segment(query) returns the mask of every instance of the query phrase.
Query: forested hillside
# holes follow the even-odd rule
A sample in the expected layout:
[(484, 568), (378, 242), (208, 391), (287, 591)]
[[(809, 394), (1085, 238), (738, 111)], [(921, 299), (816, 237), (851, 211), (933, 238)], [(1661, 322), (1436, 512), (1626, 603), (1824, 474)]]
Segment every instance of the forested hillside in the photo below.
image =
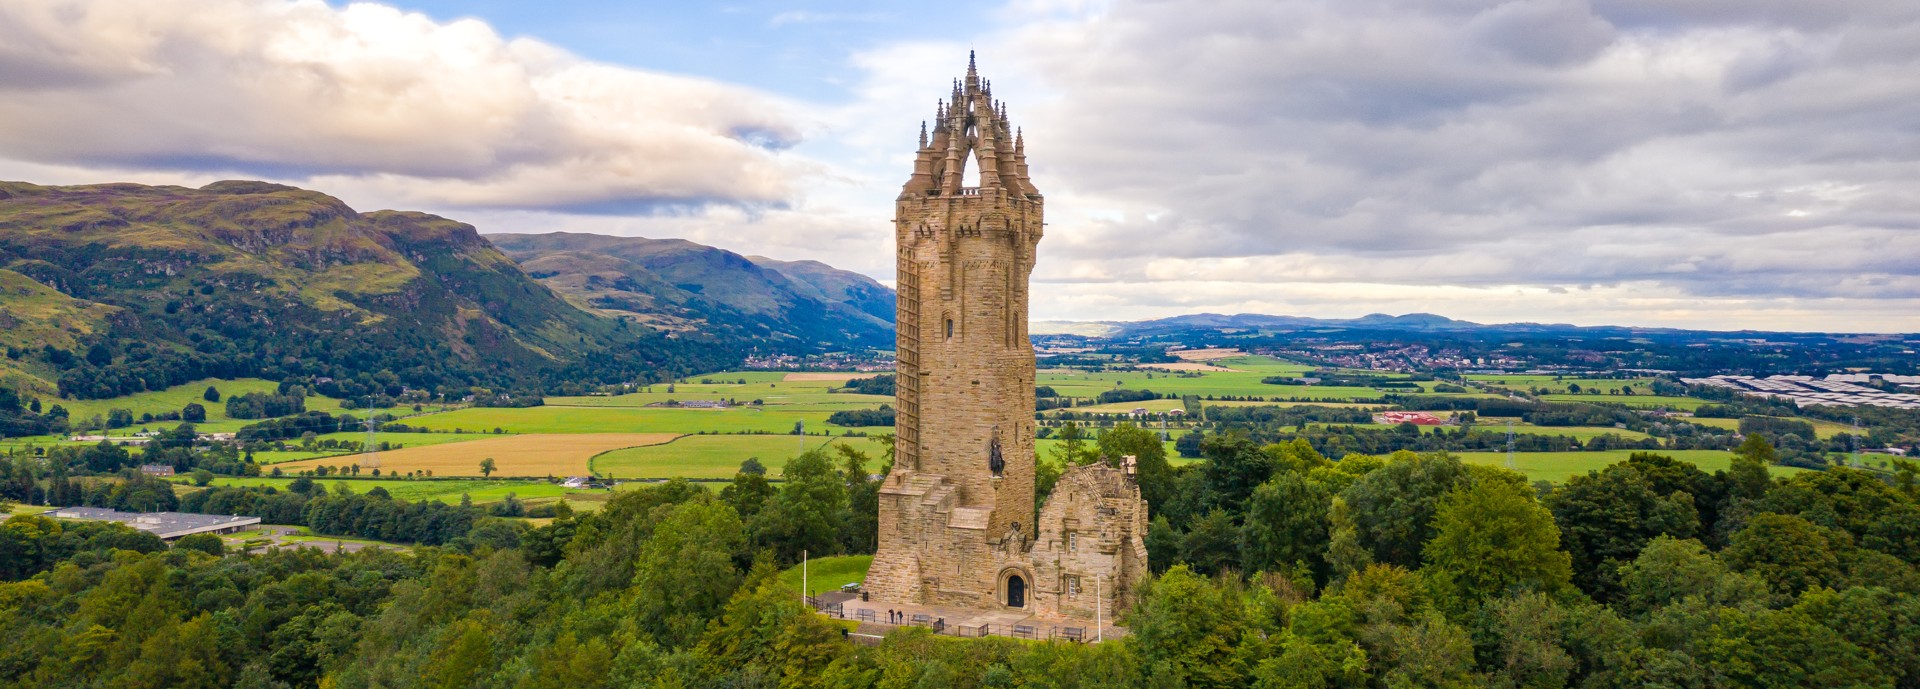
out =
[(687, 333), (674, 334), (582, 310), (533, 279), (465, 224), (427, 214), (396, 211), (359, 212), (324, 194), (275, 184), (217, 182), (199, 189), (121, 184), (57, 187), (0, 182), (0, 329), (6, 359), (0, 362), (0, 383), (28, 394), (101, 399), (208, 377), (330, 380), (320, 390), (335, 396), (397, 395), (403, 386), (458, 396), (477, 386), (498, 390), (533, 390), (716, 369), (737, 361), (744, 347)]
[[(1054, 453), (1054, 462), (1096, 462), (1132, 453), (1156, 514), (1147, 543), (1156, 574), (1124, 622), (1132, 633), (1096, 644), (959, 638), (903, 627), (874, 647), (850, 643), (837, 620), (811, 612), (775, 574), (801, 556), (872, 551), (877, 487), (856, 458), (809, 453), (790, 462), (776, 485), (751, 462), (721, 491), (677, 481), (622, 491), (594, 513), (561, 512), (538, 526), (464, 506), (423, 506), (310, 482), (287, 494), (257, 487), (209, 489), (184, 498), (195, 509), (256, 515), (329, 533), (372, 534), (431, 545), (406, 553), (325, 554), (307, 551), (221, 557), (219, 540), (183, 540), (172, 548), (125, 527), (14, 516), (0, 532), (0, 687), (654, 688), (808, 687), (1261, 688), (1642, 688), (1920, 687), (1920, 489), (1910, 468), (1891, 481), (1845, 467), (1769, 479), (1763, 440), (1744, 445), (1731, 470), (1712, 473), (1651, 453), (1557, 485), (1532, 485), (1505, 469), (1465, 464), (1445, 453), (1323, 458), (1303, 441), (1261, 446), (1233, 434), (1208, 438), (1199, 463), (1169, 468), (1155, 433), (1125, 425)], [(88, 489), (87, 500), (115, 504), (143, 499), (133, 490)], [(126, 487), (158, 482), (128, 475)]]
[(823, 351), (891, 347), (893, 335), (893, 292), (872, 279), (813, 261), (789, 262), (743, 255), (678, 239), (655, 239), (571, 233), (490, 234), (486, 237), (548, 286), (586, 307), (673, 331), (704, 332), (748, 340), (763, 351)]

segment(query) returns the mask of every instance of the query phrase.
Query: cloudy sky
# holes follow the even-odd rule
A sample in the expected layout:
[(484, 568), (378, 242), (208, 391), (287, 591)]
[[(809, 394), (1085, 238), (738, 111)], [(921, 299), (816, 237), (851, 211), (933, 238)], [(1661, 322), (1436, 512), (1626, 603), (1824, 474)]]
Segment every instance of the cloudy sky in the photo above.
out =
[(497, 232), (578, 231), (685, 238), (750, 254), (816, 259), (891, 280), (890, 203), (908, 172), (916, 135), (972, 49), (1026, 135), (1035, 180), (1050, 201), (1032, 312), (1039, 319), (1136, 319), (1205, 311), (1344, 317), (1424, 311), (1473, 320), (1799, 330), (1920, 331), (1920, 3), (1909, 0), (1232, 0), (1209, 2), (1014, 0), (1008, 5), (871, 2), (620, 3), (417, 0), (372, 4), (238, 0), (7, 0), (0, 4), (0, 178), (54, 184), (123, 181), (198, 185), (224, 178), (265, 178), (327, 191), (360, 208), (428, 209)]

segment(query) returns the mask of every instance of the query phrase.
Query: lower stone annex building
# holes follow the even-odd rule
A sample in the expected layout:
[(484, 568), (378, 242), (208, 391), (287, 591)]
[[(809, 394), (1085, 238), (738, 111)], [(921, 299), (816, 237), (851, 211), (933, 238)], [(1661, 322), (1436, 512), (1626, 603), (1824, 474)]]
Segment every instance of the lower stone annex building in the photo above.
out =
[[(883, 602), (1029, 612), (1044, 616), (1090, 619), (1127, 609), (1148, 570), (1144, 542), (1149, 517), (1128, 457), (1114, 466), (1100, 463), (1068, 469), (1042, 507), (1035, 509), (1035, 358), (1027, 330), (1029, 277), (1043, 230), (1043, 198), (1028, 177), (1023, 135), (1010, 126), (1005, 106), (993, 100), (990, 81), (980, 79), (970, 56), (967, 73), (937, 110), (931, 137), (923, 124), (914, 171), (898, 198), (895, 230), (898, 273), (896, 460), (881, 489), (878, 551), (865, 582), (870, 596)], [(967, 181), (970, 163), (978, 182)]]

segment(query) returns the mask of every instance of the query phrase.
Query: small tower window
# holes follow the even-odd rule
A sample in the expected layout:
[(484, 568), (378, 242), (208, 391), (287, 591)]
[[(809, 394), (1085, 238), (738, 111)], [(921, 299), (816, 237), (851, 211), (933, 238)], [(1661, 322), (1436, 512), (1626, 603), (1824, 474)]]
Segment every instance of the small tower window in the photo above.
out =
[(954, 322), (951, 318), (945, 319), (945, 335), (946, 339), (951, 340), (954, 335)]

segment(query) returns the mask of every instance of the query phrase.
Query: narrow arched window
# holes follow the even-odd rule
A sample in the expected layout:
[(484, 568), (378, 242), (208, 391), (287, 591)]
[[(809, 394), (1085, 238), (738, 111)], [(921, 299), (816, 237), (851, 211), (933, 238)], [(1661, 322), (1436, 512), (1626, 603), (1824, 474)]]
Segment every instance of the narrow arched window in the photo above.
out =
[(954, 321), (950, 318), (945, 320), (945, 337), (950, 340), (954, 337)]

